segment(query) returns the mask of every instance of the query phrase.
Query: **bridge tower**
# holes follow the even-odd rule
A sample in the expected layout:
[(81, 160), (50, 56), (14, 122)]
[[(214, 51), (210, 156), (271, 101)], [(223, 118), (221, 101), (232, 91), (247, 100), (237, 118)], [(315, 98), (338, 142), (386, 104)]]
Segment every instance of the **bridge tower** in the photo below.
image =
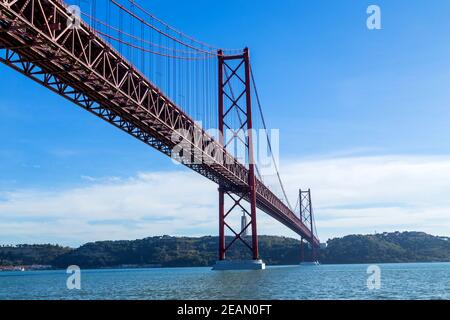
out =
[[(224, 185), (219, 185), (219, 260), (214, 269), (264, 269), (266, 265), (259, 259), (256, 208), (256, 187), (253, 131), (250, 56), (249, 51), (246, 47), (240, 55), (224, 55), (222, 50), (218, 50), (218, 127), (220, 135), (219, 140), (224, 149), (235, 148), (236, 144), (243, 144), (245, 149), (245, 161), (248, 167), (247, 187), (239, 189), (228, 187)], [(240, 242), (252, 252), (252, 260), (246, 261), (226, 261), (226, 253), (236, 242)], [(247, 224), (236, 231), (227, 221), (235, 208), (240, 208), (249, 219), (245, 219)], [(231, 115), (237, 115), (239, 119), (238, 128), (233, 127)], [(232, 239), (227, 243), (226, 230), (232, 231)], [(226, 209), (226, 196), (230, 201), (232, 206)], [(251, 241), (249, 241), (247, 235), (251, 229)], [(250, 204), (249, 210), (244, 205), (244, 201)]]
[(300, 248), (301, 252), (301, 263), (305, 263), (304, 240), (305, 240), (310, 244), (311, 252), (311, 261), (306, 262), (316, 264), (318, 259), (317, 260), (317, 255), (318, 247), (314, 243), (315, 230), (313, 209), (312, 204), (311, 193), (310, 189), (304, 191), (300, 189), (299, 192), (299, 197), (300, 217), (301, 221), (305, 223), (305, 225), (309, 225), (311, 232), (311, 239), (305, 239), (301, 238)]
[[(108, 17), (126, 15), (118, 28), (102, 20), (102, 15), (95, 17), (95, 10), (91, 10), (90, 24), (83, 19), (74, 26), (64, 26), (68, 19), (74, 22), (63, 0), (0, 0), (0, 62), (31, 79), (45, 88), (59, 95), (165, 155), (179, 161), (188, 168), (219, 185), (219, 232), (220, 236), (219, 262), (231, 257), (230, 247), (235, 243), (250, 249), (249, 268), (263, 268), (263, 263), (259, 260), (256, 207), (318, 247), (319, 239), (311, 234), (308, 227), (282, 199), (272, 192), (262, 179), (255, 179), (253, 127), (252, 110), (252, 93), (257, 98), (262, 124), (266, 128), (250, 66), (250, 57), (248, 48), (236, 54), (218, 52), (218, 105), (220, 140), (210, 134), (189, 115), (186, 110), (200, 108), (203, 104), (207, 113), (210, 79), (216, 74), (209, 69), (210, 46), (185, 35), (161, 21), (168, 33), (154, 27), (141, 18), (141, 14), (158, 20), (144, 9), (132, 4), (140, 13), (136, 15), (125, 6), (116, 3), (114, 12), (108, 13)], [(137, 41), (148, 38), (159, 37), (167, 46), (155, 51), (149, 50)], [(245, 144), (246, 164), (227, 150), (239, 140)], [(247, 219), (242, 219), (243, 227), (232, 228), (230, 213), (239, 208), (244, 209)], [(158, 85), (148, 80), (164, 70), (166, 81), (160, 80)], [(170, 98), (174, 98), (182, 94), (184, 108)], [(224, 139), (225, 130), (235, 130), (231, 139)], [(228, 117), (231, 113), (238, 114), (240, 125)], [(152, 53), (151, 63), (145, 63), (145, 53)], [(137, 37), (135, 23), (141, 26), (141, 36)], [(180, 133), (180, 130), (194, 135), (193, 139)], [(178, 153), (173, 149), (182, 145), (184, 152)], [(231, 237), (225, 236), (225, 229), (233, 231)], [(131, 42), (121, 40), (126, 33)], [(195, 60), (208, 61), (208, 66), (202, 62), (190, 63)], [(172, 47), (177, 55), (167, 54)], [(122, 52), (122, 46), (126, 46), (128, 53)], [(191, 149), (193, 153), (185, 152), (185, 147)], [(198, 104), (203, 97), (206, 102)], [(247, 130), (243, 137), (239, 134)], [(187, 50), (174, 50), (179, 47)]]

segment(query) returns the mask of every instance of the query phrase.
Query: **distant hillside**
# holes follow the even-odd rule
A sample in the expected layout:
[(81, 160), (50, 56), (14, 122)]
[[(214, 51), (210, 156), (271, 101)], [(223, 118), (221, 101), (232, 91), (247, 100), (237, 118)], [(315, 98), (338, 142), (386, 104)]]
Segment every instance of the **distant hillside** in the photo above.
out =
[(322, 252), (321, 259), (323, 263), (338, 264), (365, 263), (387, 263), (410, 262), (450, 262), (450, 238), (441, 237), (437, 237), (420, 232), (396, 232), (371, 235), (351, 235), (340, 238), (332, 239), (327, 242), (327, 249)]
[[(153, 237), (132, 241), (105, 241), (86, 244), (77, 249), (63, 255), (54, 260), (53, 264), (58, 267), (64, 267), (71, 264), (75, 264), (85, 268), (119, 266), (124, 265), (159, 265), (167, 267), (212, 266), (217, 259), (218, 243), (218, 237), (208, 237), (194, 238), (162, 236), (164, 237)], [(271, 236), (260, 236), (259, 241), (261, 254), (269, 264), (288, 264), (299, 263), (299, 242), (294, 239)], [(227, 255), (230, 259), (251, 259), (250, 251), (240, 243), (237, 243)]]
[(56, 258), (65, 254), (72, 251), (73, 249), (65, 247), (57, 246), (49, 244), (42, 245), (29, 245), (7, 246), (0, 246), (0, 266), (29, 265), (37, 264), (42, 265), (51, 265)]
[[(49, 245), (25, 245), (10, 247), (0, 247), (0, 265), (29, 265), (34, 264), (51, 265), (57, 268), (65, 268), (69, 265), (75, 264), (83, 268), (100, 268), (130, 265), (139, 266), (185, 267), (196, 266), (211, 266), (217, 259), (218, 237), (210, 237), (192, 238), (163, 236), (131, 241), (105, 241), (88, 243), (76, 249), (67, 248)], [(322, 263), (333, 264), (356, 263), (432, 262), (438, 261), (445, 262), (450, 262), (450, 238), (438, 237), (419, 232), (397, 232), (372, 235), (354, 235), (328, 240), (327, 248), (320, 250), (320, 259)], [(300, 246), (299, 241), (295, 239), (273, 236), (259, 236), (260, 254), (269, 265), (299, 264)], [(231, 259), (250, 259), (249, 252), (243, 245), (238, 245), (229, 252), (227, 257)], [(307, 248), (306, 257), (310, 254)]]

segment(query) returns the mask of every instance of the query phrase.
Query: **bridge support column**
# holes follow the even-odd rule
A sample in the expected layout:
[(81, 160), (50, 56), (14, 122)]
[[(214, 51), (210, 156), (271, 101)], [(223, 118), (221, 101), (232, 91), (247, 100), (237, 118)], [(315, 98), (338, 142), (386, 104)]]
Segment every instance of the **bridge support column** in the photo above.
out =
[(304, 251), (304, 240), (302, 236), (301, 241), (301, 264), (314, 265), (318, 264), (317, 257), (317, 249), (314, 239), (314, 230), (315, 232), (314, 217), (312, 203), (311, 194), (311, 190), (309, 189), (306, 191), (299, 190), (299, 195), (300, 217), (301, 221), (306, 224), (309, 224), (310, 230), (310, 236), (305, 240), (310, 244), (311, 252), (311, 261), (305, 262)]
[[(220, 134), (219, 141), (223, 148), (233, 155), (240, 146), (245, 147), (245, 156), (249, 172), (247, 180), (239, 190), (230, 189), (225, 186), (219, 187), (219, 262), (214, 268), (215, 270), (234, 269), (264, 269), (265, 265), (259, 258), (257, 226), (256, 187), (252, 113), (251, 86), (251, 75), (249, 49), (245, 48), (242, 54), (229, 56), (225, 56), (222, 51), (218, 51), (219, 63), (219, 97), (218, 106), (219, 120), (218, 127)], [(243, 261), (223, 262), (226, 258), (226, 253), (235, 243), (241, 243), (251, 251), (251, 259)], [(232, 212), (239, 207), (250, 218), (247, 224), (236, 231), (227, 220)], [(239, 128), (233, 128), (231, 117), (237, 114), (240, 122)], [(225, 210), (226, 200), (230, 200), (232, 204), (229, 210)], [(251, 241), (245, 235), (251, 228)], [(226, 237), (225, 230), (231, 231), (231, 237)], [(243, 202), (248, 202), (250, 206), (246, 207)], [(225, 166), (228, 159), (223, 159)]]
[(220, 187), (219, 190), (219, 260), (221, 261), (225, 260), (225, 248), (226, 250), (225, 243), (225, 220), (224, 203), (225, 193)]
[(245, 80), (247, 120), (247, 137), (249, 168), (248, 182), (249, 186), (249, 199), (251, 208), (252, 230), (252, 236), (253, 258), (255, 260), (259, 259), (258, 238), (257, 233), (256, 200), (256, 190), (255, 167), (254, 149), (253, 140), (253, 127), (252, 112), (251, 89), (251, 79), (250, 60), (249, 51), (247, 47), (244, 51)]
[[(226, 253), (231, 247), (237, 243), (241, 243), (251, 251), (251, 259), (258, 260), (258, 252), (257, 248), (258, 244), (257, 239), (257, 235), (254, 231), (253, 225), (256, 223), (251, 212), (251, 205), (249, 210), (244, 204), (250, 196), (248, 191), (232, 191), (220, 186), (219, 191), (219, 260), (222, 261), (226, 259)], [(231, 224), (232, 223), (226, 220), (229, 219), (233, 213), (239, 213), (241, 212), (249, 218), (246, 225), (244, 226), (239, 225), (239, 229)], [(252, 231), (250, 242), (249, 236), (246, 236), (250, 227)], [(228, 237), (225, 236), (225, 230), (231, 231), (231, 235)], [(226, 203), (230, 204), (226, 211), (225, 209)]]
[(300, 244), (300, 263), (303, 263), (304, 261), (304, 241), (302, 236)]

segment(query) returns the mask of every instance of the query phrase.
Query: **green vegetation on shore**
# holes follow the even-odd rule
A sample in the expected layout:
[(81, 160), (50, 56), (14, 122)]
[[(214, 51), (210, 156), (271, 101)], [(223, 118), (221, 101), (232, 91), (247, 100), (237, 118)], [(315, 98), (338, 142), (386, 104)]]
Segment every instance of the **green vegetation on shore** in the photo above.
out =
[(73, 249), (56, 245), (46, 244), (41, 245), (28, 245), (6, 246), (0, 246), (0, 266), (36, 265), (52, 265), (52, 262), (57, 258), (72, 251)]
[[(69, 265), (75, 264), (83, 268), (103, 268), (123, 266), (195, 267), (200, 266), (210, 266), (215, 262), (217, 255), (218, 237), (207, 237), (195, 238), (162, 236), (130, 241), (101, 241), (87, 244), (75, 249), (52, 245), (34, 245), (4, 246), (0, 247), (0, 266), (27, 265), (50, 265), (55, 268), (65, 268)], [(418, 262), (450, 262), (450, 238), (438, 237), (419, 232), (396, 232), (371, 235), (354, 235), (328, 240), (326, 248), (322, 248), (320, 252), (320, 262), (326, 264)], [(300, 243), (296, 239), (274, 236), (259, 236), (260, 256), (270, 265), (298, 264), (300, 260)], [(229, 259), (249, 259), (249, 251), (240, 243), (227, 254)], [(305, 256), (310, 256), (308, 247)]]
[(368, 263), (391, 263), (414, 262), (450, 262), (450, 238), (433, 236), (422, 232), (395, 232), (370, 235), (350, 235), (342, 238), (332, 239), (327, 242), (327, 248), (323, 253), (322, 261), (326, 263), (339, 264)]

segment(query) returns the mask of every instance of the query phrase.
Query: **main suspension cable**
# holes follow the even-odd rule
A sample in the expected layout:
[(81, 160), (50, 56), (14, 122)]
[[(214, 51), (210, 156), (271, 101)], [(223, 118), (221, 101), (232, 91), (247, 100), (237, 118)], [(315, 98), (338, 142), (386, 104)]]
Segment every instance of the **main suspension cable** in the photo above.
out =
[(138, 16), (126, 8), (115, 0), (110, 0), (111, 2), (119, 8), (130, 16), (149, 27), (155, 31), (169, 39), (189, 48), (206, 54), (214, 56), (218, 56), (218, 53), (214, 51), (210, 51), (199, 48), (196, 47), (176, 38), (161, 30), (149, 23), (139, 16)]
[(189, 60), (204, 60), (208, 58), (204, 57), (200, 57), (202, 58), (196, 57), (185, 57), (172, 55), (158, 52), (144, 48), (129, 42), (125, 41), (113, 36), (109, 35), (108, 34), (98, 30), (96, 30), (97, 33), (111, 40), (116, 41), (129, 47), (132, 48), (145, 52), (165, 57), (174, 59)]
[[(158, 18), (148, 11), (139, 5), (136, 1), (132, 0), (127, 0), (146, 15), (152, 19), (166, 27), (180, 36), (185, 38), (202, 46), (205, 47), (209, 48), (215, 51), (216, 51), (221, 48), (214, 46), (198, 40), (172, 27), (172, 26)], [(239, 52), (243, 50), (241, 49), (222, 49), (223, 51), (230, 52)]]
[[(84, 12), (81, 12), (82, 15), (93, 21), (94, 21), (103, 26), (120, 34), (142, 43), (145, 43), (150, 45), (164, 50), (176, 52), (191, 55), (204, 55), (206, 54), (200, 52), (194, 51), (189, 51), (172, 48), (171, 48), (161, 45), (155, 43), (136, 36), (121, 30), (121, 29), (115, 27), (106, 23), (101, 20), (94, 17)], [(97, 27), (96, 31), (99, 31)]]

